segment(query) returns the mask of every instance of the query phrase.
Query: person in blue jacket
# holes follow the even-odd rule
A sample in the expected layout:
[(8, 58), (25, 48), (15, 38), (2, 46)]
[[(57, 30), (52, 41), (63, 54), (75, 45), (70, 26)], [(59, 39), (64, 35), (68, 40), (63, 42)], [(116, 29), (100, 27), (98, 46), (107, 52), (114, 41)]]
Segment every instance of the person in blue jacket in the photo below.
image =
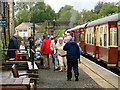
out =
[[(8, 50), (7, 55), (9, 56), (9, 60), (11, 58), (15, 58), (15, 52), (16, 50), (15, 49), (19, 50), (19, 48), (17, 40), (17, 34), (13, 34), (15, 35), (9, 40), (9, 44), (8, 49), (12, 49), (12, 50)], [(15, 50), (13, 50), (13, 49), (14, 49)]]
[(72, 68), (73, 68), (75, 75), (75, 79), (76, 77), (75, 81), (76, 81), (80, 80), (78, 78), (79, 74), (78, 69), (78, 60), (80, 57), (80, 52), (79, 47), (76, 42), (73, 41), (71, 36), (68, 36), (67, 38), (67, 42), (63, 48), (63, 50), (67, 51), (67, 57), (66, 55), (67, 59), (67, 80), (70, 81), (72, 77)]

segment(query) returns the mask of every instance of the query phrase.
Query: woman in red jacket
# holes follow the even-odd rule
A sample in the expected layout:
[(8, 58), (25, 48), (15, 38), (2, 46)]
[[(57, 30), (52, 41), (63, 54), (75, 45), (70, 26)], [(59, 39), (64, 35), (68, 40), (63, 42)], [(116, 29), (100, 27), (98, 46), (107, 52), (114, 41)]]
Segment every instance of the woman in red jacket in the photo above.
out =
[(49, 54), (53, 53), (51, 49), (50, 48), (51, 40), (48, 39), (47, 36), (44, 35), (43, 38), (45, 40), (42, 41), (41, 50), (42, 51), (40, 51), (43, 56), (45, 63), (45, 67), (46, 69), (50, 69), (50, 65)]

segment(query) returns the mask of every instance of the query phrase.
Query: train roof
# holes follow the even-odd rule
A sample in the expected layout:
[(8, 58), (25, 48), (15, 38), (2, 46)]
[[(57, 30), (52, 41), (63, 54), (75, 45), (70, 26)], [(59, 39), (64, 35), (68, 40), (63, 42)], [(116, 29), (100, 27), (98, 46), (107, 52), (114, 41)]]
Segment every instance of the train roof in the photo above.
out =
[(81, 28), (86, 28), (84, 27), (88, 24), (86, 22), (85, 24), (79, 25), (78, 25), (75, 27), (67, 30), (67, 31), (71, 31), (80, 29)]
[(79, 25), (74, 28), (74, 30), (75, 30), (82, 28), (86, 28), (84, 27), (88, 24), (86, 22), (85, 24)]
[(120, 13), (116, 14), (110, 16), (107, 16), (103, 18), (92, 21), (88, 23), (87, 27), (99, 25), (107, 23), (111, 21), (119, 21), (120, 19)]

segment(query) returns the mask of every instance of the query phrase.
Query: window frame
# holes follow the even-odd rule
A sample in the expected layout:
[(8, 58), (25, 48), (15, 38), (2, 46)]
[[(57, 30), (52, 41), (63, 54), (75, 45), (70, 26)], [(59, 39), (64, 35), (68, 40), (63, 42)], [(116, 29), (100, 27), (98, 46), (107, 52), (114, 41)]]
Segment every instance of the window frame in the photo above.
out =
[[(117, 27), (111, 27), (110, 30), (110, 47), (114, 47), (118, 46), (118, 44), (117, 40), (116, 38), (116, 42), (117, 44), (115, 46), (114, 40), (115, 42), (115, 34), (116, 32), (116, 36), (118, 32), (117, 31)], [(112, 45), (111, 42), (111, 34), (112, 36)], [(117, 38), (119, 38), (117, 37), (116, 37)]]

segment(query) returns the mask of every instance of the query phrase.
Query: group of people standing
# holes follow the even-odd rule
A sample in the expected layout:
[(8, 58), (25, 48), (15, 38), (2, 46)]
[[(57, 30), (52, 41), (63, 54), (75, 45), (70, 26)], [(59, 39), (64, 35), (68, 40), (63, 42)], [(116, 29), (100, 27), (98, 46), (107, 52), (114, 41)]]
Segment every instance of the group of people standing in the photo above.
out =
[(54, 65), (55, 70), (59, 70), (61, 73), (63, 70), (67, 71), (67, 79), (68, 81), (71, 80), (72, 76), (72, 68), (73, 68), (75, 75), (75, 79), (76, 77), (75, 81), (78, 81), (79, 72), (78, 71), (78, 59), (80, 59), (81, 50), (79, 46), (78, 46), (76, 42), (73, 41), (71, 36), (69, 35), (70, 34), (66, 35), (66, 37), (59, 37), (59, 38), (55, 35), (50, 37), (44, 36), (43, 35), (43, 40), (41, 44), (41, 48), (40, 52), (43, 56), (44, 63), (44, 67), (47, 69), (50, 69), (50, 57), (48, 56), (51, 56), (52, 60), (52, 62)]
[[(50, 69), (50, 55), (52, 59), (52, 63), (54, 64), (54, 68), (55, 70), (59, 70), (61, 73), (63, 70), (67, 71), (67, 80), (70, 81), (72, 77), (72, 68), (73, 68), (75, 75), (75, 79), (76, 77), (75, 81), (76, 81), (80, 80), (78, 78), (79, 74), (78, 69), (78, 59), (80, 59), (81, 50), (79, 46), (78, 46), (76, 42), (73, 41), (71, 36), (68, 34), (64, 37), (58, 37), (55, 35), (48, 37), (47, 35), (43, 35), (43, 40), (39, 38), (37, 39), (35, 43), (36, 49), (36, 58), (41, 60), (40, 64), (41, 63), (40, 65), (44, 68), (46, 69)], [(17, 35), (15, 34), (10, 40), (9, 47), (7, 48), (12, 49), (19, 49), (17, 41)], [(11, 54), (10, 52), (12, 51), (8, 51), (8, 54), (12, 59), (15, 55), (14, 50)], [(30, 48), (32, 48), (33, 40), (32, 42), (33, 38), (31, 37), (27, 39), (30, 41)], [(25, 49), (23, 46), (24, 46), (24, 44), (22, 41), (21, 44), (20, 48)]]

